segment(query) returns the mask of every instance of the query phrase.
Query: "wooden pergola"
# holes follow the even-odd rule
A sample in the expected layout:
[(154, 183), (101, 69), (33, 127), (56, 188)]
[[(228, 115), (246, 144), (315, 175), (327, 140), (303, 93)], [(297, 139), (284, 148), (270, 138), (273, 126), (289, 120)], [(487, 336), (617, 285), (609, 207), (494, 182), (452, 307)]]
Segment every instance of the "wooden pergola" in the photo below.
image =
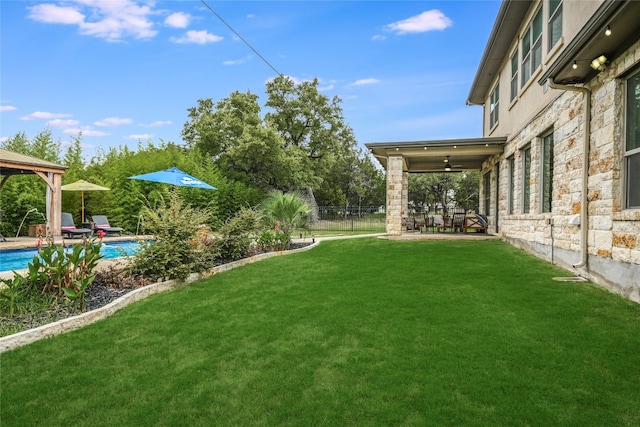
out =
[(0, 149), (0, 176), (2, 176), (0, 183), (0, 191), (10, 176), (33, 174), (39, 176), (47, 185), (46, 200), (47, 235), (51, 235), (55, 237), (61, 235), (61, 188), (62, 176), (68, 167), (44, 160), (14, 152), (6, 149)]

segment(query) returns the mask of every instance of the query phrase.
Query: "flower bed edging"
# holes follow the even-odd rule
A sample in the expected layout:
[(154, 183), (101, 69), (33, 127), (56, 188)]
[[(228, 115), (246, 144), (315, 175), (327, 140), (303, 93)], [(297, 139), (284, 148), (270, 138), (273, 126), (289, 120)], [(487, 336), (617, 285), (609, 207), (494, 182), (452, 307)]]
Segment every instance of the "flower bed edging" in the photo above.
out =
[(82, 327), (106, 318), (130, 304), (145, 298), (150, 295), (181, 287), (202, 279), (245, 265), (272, 257), (291, 254), (309, 250), (321, 243), (317, 241), (311, 245), (301, 248), (291, 250), (265, 253), (218, 266), (207, 272), (190, 274), (184, 281), (170, 280), (149, 285), (134, 290), (124, 295), (104, 306), (84, 313), (35, 328), (23, 331), (0, 338), (0, 353), (4, 352), (47, 338), (53, 337)]

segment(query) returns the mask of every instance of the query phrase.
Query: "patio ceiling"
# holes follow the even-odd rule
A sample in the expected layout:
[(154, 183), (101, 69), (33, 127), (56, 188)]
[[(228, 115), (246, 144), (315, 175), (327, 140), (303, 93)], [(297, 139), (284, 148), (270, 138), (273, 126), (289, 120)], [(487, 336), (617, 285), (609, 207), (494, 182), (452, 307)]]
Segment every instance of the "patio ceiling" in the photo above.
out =
[[(610, 61), (614, 60), (638, 39), (640, 12), (640, 1), (609, 1), (604, 2), (596, 12), (594, 16), (551, 65), (538, 81), (542, 86), (550, 78), (557, 83), (568, 84), (585, 83), (600, 72), (592, 69), (590, 65), (593, 59), (603, 55)], [(608, 26), (612, 33), (608, 36), (604, 33)], [(576, 66), (574, 70), (574, 60)]]
[(450, 172), (456, 172), (476, 170), (481, 170), (483, 162), (492, 156), (502, 153), (506, 142), (506, 137), (494, 137), (490, 138), (480, 138), (424, 141), (389, 142), (375, 142), (364, 144), (386, 170), (388, 155), (403, 155), (403, 171), (411, 173), (440, 173), (445, 172), (444, 168), (447, 155), (452, 167)]

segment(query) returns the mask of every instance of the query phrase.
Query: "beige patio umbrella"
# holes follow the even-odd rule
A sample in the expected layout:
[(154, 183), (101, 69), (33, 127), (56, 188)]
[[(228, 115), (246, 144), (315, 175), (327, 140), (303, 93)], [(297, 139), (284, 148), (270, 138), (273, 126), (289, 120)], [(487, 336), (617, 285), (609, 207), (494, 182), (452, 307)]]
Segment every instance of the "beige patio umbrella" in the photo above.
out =
[(84, 180), (78, 180), (78, 181), (68, 184), (62, 186), (61, 189), (64, 191), (81, 191), (82, 209), (82, 222), (85, 223), (85, 216), (84, 195), (84, 191), (106, 191), (111, 189), (104, 187), (91, 183)]

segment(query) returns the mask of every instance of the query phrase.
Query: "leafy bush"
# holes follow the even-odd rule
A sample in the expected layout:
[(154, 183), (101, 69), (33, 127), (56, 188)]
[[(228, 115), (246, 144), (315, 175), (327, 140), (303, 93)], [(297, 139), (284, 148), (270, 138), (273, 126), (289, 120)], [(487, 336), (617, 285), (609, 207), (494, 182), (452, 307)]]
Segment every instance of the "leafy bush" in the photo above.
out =
[(260, 212), (254, 208), (245, 208), (240, 209), (235, 215), (230, 218), (222, 225), (218, 231), (219, 236), (213, 242), (212, 246), (217, 253), (219, 259), (226, 261), (233, 261), (250, 255), (253, 249), (253, 240), (260, 226), (262, 216)]
[(210, 209), (199, 209), (187, 206), (176, 192), (170, 192), (168, 205), (163, 201), (154, 209), (147, 207), (144, 211), (146, 229), (155, 236), (155, 241), (149, 242), (141, 241), (142, 250), (135, 255), (127, 270), (130, 274), (153, 278), (167, 278), (184, 279), (192, 272), (202, 271), (210, 267), (211, 261), (215, 256), (214, 250), (209, 250), (212, 246), (198, 245), (198, 232), (210, 218), (211, 214)]
[(64, 246), (55, 245), (53, 241), (49, 241), (46, 245), (39, 246), (38, 254), (28, 265), (28, 273), (26, 279), (29, 283), (45, 293), (51, 294), (57, 297), (64, 296), (71, 301), (78, 304), (80, 310), (84, 309), (85, 302), (84, 297), (86, 290), (91, 284), (94, 278), (94, 270), (102, 256), (100, 250), (102, 245), (101, 234), (99, 238), (83, 239), (82, 244), (74, 244), (68, 252)]
[(259, 248), (263, 251), (280, 251), (288, 249), (290, 244), (290, 236), (278, 229), (269, 229), (267, 230), (263, 230), (259, 236), (256, 242)]

